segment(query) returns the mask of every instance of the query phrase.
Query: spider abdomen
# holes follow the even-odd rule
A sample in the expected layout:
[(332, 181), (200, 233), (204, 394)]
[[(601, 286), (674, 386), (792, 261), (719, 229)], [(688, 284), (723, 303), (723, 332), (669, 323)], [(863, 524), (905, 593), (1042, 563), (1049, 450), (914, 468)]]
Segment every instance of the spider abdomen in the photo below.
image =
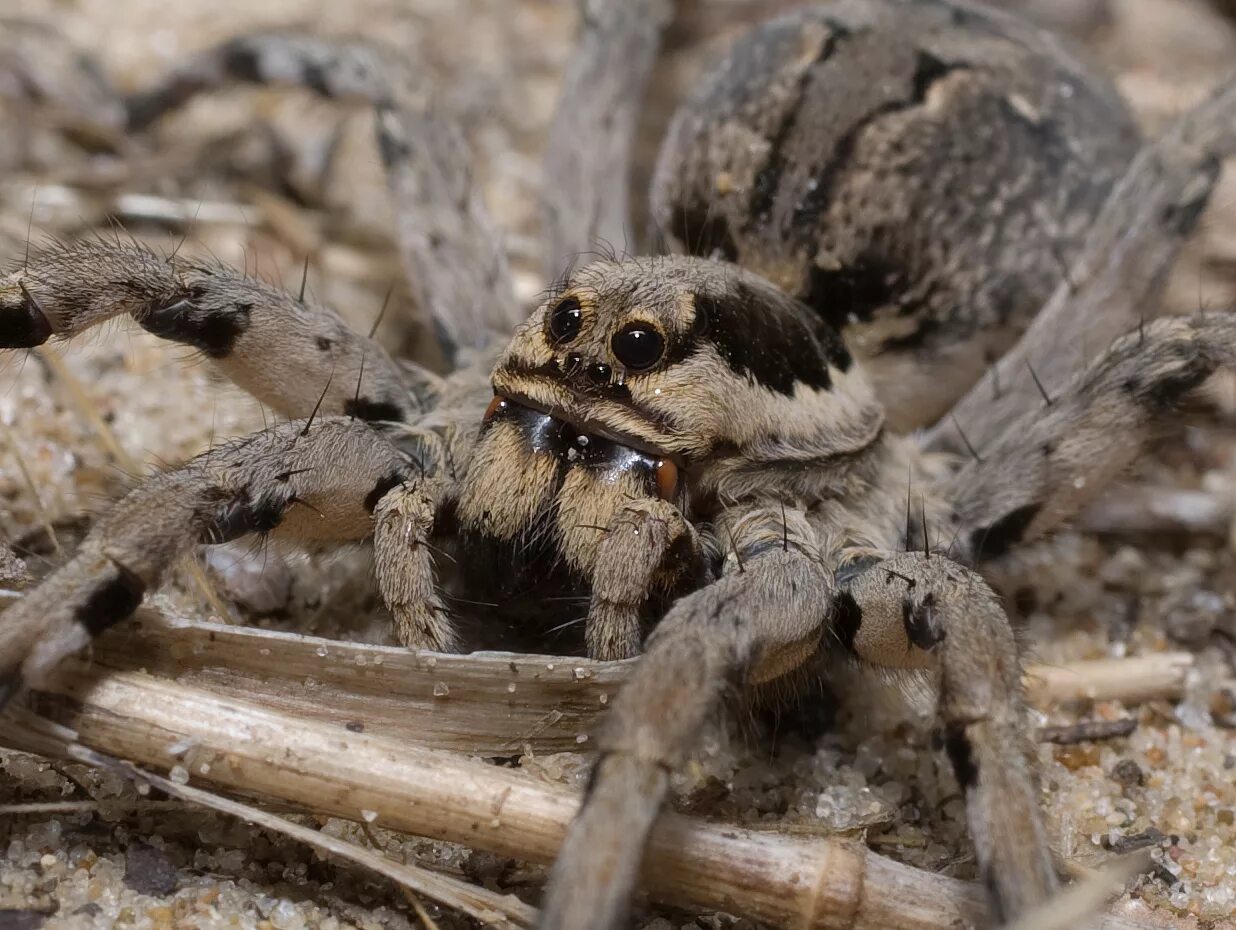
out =
[(1073, 255), (1139, 145), (1133, 120), (1109, 82), (1055, 38), (999, 11), (940, 0), (869, 0), (863, 3), (823, 3), (772, 20), (745, 36), (677, 112), (658, 159), (652, 194), (652, 216), (671, 244), (691, 255), (718, 256), (764, 276), (832, 322), (864, 363), (896, 429), (930, 423), (1005, 350), (1069, 271), (1060, 256)]

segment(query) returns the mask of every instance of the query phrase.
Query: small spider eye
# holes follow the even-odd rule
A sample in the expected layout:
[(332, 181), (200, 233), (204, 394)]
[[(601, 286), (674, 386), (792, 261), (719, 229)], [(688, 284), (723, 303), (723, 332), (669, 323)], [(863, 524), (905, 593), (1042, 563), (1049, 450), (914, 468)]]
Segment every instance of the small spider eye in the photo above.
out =
[(642, 371), (652, 367), (663, 357), (665, 347), (664, 340), (660, 333), (648, 323), (633, 322), (628, 324), (612, 337), (611, 349), (615, 357), (629, 370)]
[(578, 300), (572, 297), (568, 297), (561, 301), (551, 312), (548, 323), (548, 329), (551, 337), (557, 343), (566, 343), (573, 339), (580, 331), (583, 315), (581, 306)]

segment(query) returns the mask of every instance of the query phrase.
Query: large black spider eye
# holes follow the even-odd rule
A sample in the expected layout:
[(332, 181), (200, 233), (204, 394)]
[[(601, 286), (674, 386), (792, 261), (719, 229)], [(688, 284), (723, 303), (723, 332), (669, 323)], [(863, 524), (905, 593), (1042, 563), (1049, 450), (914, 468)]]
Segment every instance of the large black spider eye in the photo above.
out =
[(633, 322), (626, 325), (611, 338), (611, 349), (614, 355), (625, 368), (634, 371), (641, 371), (652, 367), (660, 361), (664, 353), (665, 347), (664, 339), (658, 331), (649, 324), (640, 322)]
[(579, 333), (582, 323), (583, 314), (579, 301), (572, 297), (568, 297), (563, 300), (552, 310), (549, 318), (548, 327), (550, 335), (555, 342), (560, 344), (569, 342)]

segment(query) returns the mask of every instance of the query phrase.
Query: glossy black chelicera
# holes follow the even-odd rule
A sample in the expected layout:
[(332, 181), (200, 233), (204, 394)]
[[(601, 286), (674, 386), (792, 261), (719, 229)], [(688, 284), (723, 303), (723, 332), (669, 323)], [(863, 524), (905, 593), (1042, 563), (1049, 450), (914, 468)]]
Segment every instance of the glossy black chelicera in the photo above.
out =
[[(605, 437), (585, 433), (566, 421), (503, 397), (495, 397), (485, 417), (482, 434), (501, 423), (514, 424), (533, 454), (550, 457), (555, 463), (552, 492), (546, 495), (544, 507), (510, 539), (460, 521), (454, 509), (449, 506), (438, 529), (444, 542), (453, 539), (458, 557), (448, 568), (448, 590), (461, 593), (451, 599), (451, 607), (465, 622), (467, 639), (478, 648), (513, 648), (532, 644), (566, 654), (584, 654), (584, 620), (588, 612), (591, 581), (564, 561), (556, 536), (559, 495), (570, 470), (587, 469), (602, 481), (637, 476), (637, 485), (650, 499), (677, 490), (678, 470), (671, 462), (655, 454), (637, 450)], [(647, 609), (650, 622), (664, 608), (661, 598), (651, 598)]]

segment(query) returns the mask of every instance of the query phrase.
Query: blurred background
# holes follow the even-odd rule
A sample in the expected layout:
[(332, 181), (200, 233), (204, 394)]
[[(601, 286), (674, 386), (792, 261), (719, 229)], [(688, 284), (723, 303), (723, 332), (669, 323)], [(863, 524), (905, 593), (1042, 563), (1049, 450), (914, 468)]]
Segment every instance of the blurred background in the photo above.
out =
[[(206, 255), (296, 289), (307, 261), (309, 291), (366, 331), (394, 288), (378, 337), (394, 352), (435, 362), (422, 318), (408, 294), (391, 240), (392, 206), (374, 145), (371, 112), (279, 89), (231, 88), (203, 95), (140, 135), (126, 133), (122, 100), (223, 39), (256, 32), (294, 30), (394, 44), (464, 129), (526, 300), (541, 290), (538, 224), (543, 140), (578, 23), (577, 5), (564, 0), (355, 0), (347, 4), (296, 0), (0, 0), (0, 262), (20, 266), (28, 238), (131, 235), (159, 247)], [(1042, 719), (1046, 724), (1133, 714), (1140, 725), (1128, 739), (1041, 749), (1062, 856), (1084, 872), (1130, 835), (1160, 846), (1158, 871), (1134, 896), (1177, 927), (1224, 927), (1236, 903), (1236, 703), (1232, 690), (1236, 567), (1230, 527), (1236, 493), (1236, 392), (1230, 378), (1213, 386), (1212, 404), (1144, 468), (1139, 486), (1188, 492), (1197, 509), (1187, 537), (1176, 520), (1163, 533), (1093, 534), (1081, 529), (1032, 550), (1000, 580), (1039, 657), (1049, 661), (1182, 649), (1195, 653), (1199, 669), (1182, 701), (1136, 706), (1061, 707)], [(83, 926), (409, 927), (419, 920), (396, 889), (244, 825), (135, 797), (127, 787), (94, 772), (0, 752), (0, 803), (59, 802), (81, 805), (54, 815), (0, 817), (0, 907), (21, 910), (36, 927), (52, 912)], [(270, 415), (175, 346), (119, 324), (76, 341), (0, 358), (0, 542), (14, 545), (35, 578), (57, 562), (94, 514), (142, 474), (183, 461), (216, 440), (263, 428)], [(954, 786), (934, 768), (926, 735), (872, 725), (866, 710), (848, 709), (825, 747), (799, 746), (790, 765), (751, 767), (737, 745), (716, 744), (679, 786), (691, 810), (798, 830), (862, 835), (880, 851), (926, 868), (974, 877)], [(1236, 3), (1231, 0), (1033, 0), (1004, 4), (1077, 41), (1112, 74), (1150, 135), (1236, 66)], [(170, 581), (154, 602), (165, 611), (386, 642), (385, 620), (367, 581), (367, 552), (247, 559), (243, 549), (221, 549)], [(668, 33), (640, 131), (636, 207), (661, 134), (680, 95), (743, 29), (797, 3), (747, 0), (683, 0)], [(1236, 166), (1231, 164), (1167, 290), (1169, 313), (1236, 305)], [(533, 887), (540, 873), (517, 864), (333, 821), (319, 826), (505, 889)], [(650, 928), (731, 926), (723, 917), (647, 912), (640, 920)], [(578, 781), (583, 761), (522, 759), (540, 777)], [(441, 927), (467, 926), (462, 917), (437, 913)], [(22, 581), (13, 568), (7, 597)]]

